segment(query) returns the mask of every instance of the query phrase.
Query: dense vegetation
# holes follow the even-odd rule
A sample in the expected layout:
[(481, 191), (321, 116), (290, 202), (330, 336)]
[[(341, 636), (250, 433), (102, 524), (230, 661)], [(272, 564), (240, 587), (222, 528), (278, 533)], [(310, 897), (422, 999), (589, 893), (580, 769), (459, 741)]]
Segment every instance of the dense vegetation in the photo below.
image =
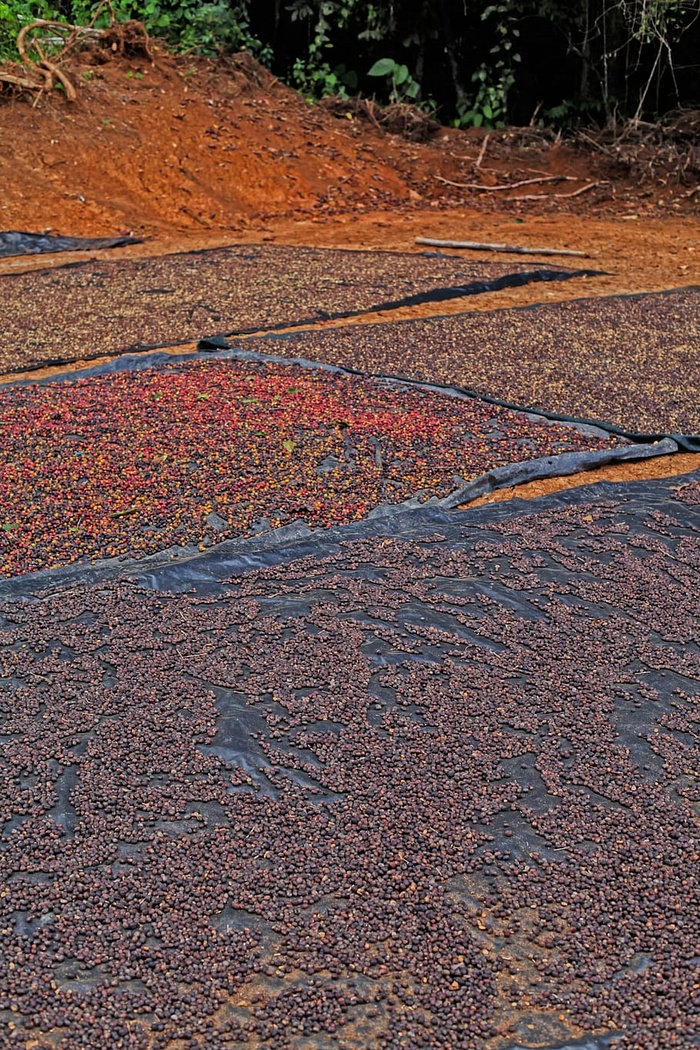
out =
[[(700, 67), (700, 0), (438, 0), (219, 0), (210, 4), (194, 0), (112, 0), (117, 20), (139, 19), (152, 34), (166, 37), (174, 46), (214, 53), (221, 49), (248, 49), (282, 78), (310, 95), (370, 93), (381, 100), (409, 101), (437, 110), (441, 118), (466, 126), (537, 121), (566, 127), (591, 118), (601, 123), (627, 118), (654, 118), (681, 105), (694, 105)], [(98, 6), (91, 0), (0, 0), (0, 55), (9, 58), (20, 26), (38, 17), (87, 24)], [(99, 17), (105, 25), (110, 13), (105, 4)]]

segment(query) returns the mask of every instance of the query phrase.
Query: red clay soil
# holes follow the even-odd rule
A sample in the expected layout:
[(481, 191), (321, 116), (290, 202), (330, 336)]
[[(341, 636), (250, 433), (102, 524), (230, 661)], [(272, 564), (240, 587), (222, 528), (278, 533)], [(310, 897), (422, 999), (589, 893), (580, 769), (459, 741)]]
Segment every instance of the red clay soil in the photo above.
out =
[[(58, 92), (42, 97), (35, 107), (6, 88), (0, 91), (0, 229), (44, 231), (82, 237), (131, 232), (149, 238), (145, 243), (108, 252), (74, 253), (68, 258), (136, 258), (201, 247), (244, 242), (417, 250), (416, 236), (573, 249), (590, 253), (586, 265), (606, 271), (606, 276), (509, 289), (438, 306), (440, 313), (681, 287), (700, 283), (700, 195), (695, 182), (673, 169), (633, 178), (610, 154), (556, 141), (534, 128), (485, 132), (438, 128), (426, 142), (410, 142), (348, 109), (332, 112), (322, 104), (311, 105), (244, 55), (214, 61), (191, 56), (175, 57), (156, 47), (151, 60), (85, 51), (68, 68), (79, 97), (71, 104)], [(28, 256), (0, 260), (0, 274), (63, 264), (67, 256)], [(429, 304), (391, 312), (392, 319), (436, 312)], [(524, 261), (522, 256), (468, 252), (472, 260)], [(493, 187), (549, 176), (561, 176), (560, 182), (529, 183), (504, 192)]]
[[(83, 53), (70, 70), (78, 89), (77, 101), (69, 103), (56, 91), (36, 105), (0, 92), (1, 183), (0, 227), (88, 236), (132, 231), (150, 238), (147, 244), (126, 250), (129, 255), (152, 255), (183, 248), (246, 241), (275, 240), (286, 243), (416, 250), (416, 235), (577, 249), (592, 253), (595, 267), (613, 271), (613, 280), (536, 291), (537, 298), (658, 289), (700, 282), (700, 196), (673, 171), (646, 181), (627, 177), (607, 155), (551, 141), (535, 129), (490, 132), (484, 151), (484, 132), (439, 128), (426, 143), (410, 142), (350, 113), (336, 117), (321, 104), (311, 105), (244, 55), (215, 62), (190, 56), (177, 58), (155, 48), (155, 61)], [(487, 188), (545, 176), (558, 175), (568, 181), (523, 185), (505, 193)], [(3, 271), (47, 266), (46, 257), (3, 261)], [(500, 305), (523, 296), (522, 289), (497, 298)], [(483, 191), (447, 184), (451, 182), (483, 185)], [(574, 197), (553, 196), (573, 192), (597, 184)]]

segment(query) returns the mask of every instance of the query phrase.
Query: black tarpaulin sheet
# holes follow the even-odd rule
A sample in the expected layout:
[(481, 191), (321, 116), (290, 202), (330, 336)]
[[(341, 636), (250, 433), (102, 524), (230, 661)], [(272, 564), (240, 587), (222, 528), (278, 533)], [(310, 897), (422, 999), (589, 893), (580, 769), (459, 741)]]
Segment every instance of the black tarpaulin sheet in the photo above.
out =
[(522, 308), (471, 313), (271, 337), (275, 353), (320, 360), (350, 368), (451, 385), (510, 406), (543, 412), (554, 418), (587, 421), (642, 438), (671, 436), (689, 451), (700, 451), (700, 288), (685, 288), (662, 293), (577, 300)]
[(193, 549), (302, 520), (314, 529), (433, 500), (446, 507), (458, 506), (497, 488), (592, 469), (608, 463), (666, 455), (678, 450), (673, 440), (632, 445), (595, 428), (565, 425), (493, 406), (450, 389), (364, 378), (335, 367), (232, 350), (215, 355), (130, 354), (101, 366), (33, 383), (25, 380), (0, 390), (0, 491), (4, 494), (0, 526), (0, 576), (13, 576), (70, 563)]
[(534, 281), (570, 279), (593, 271), (505, 263), (480, 263), (445, 255), (355, 251), (263, 245), (242, 245), (233, 247), (134, 260), (96, 261), (0, 277), (3, 306), (3, 329), (0, 333), (0, 371), (8, 372), (34, 368), (42, 364), (95, 358), (131, 349), (178, 344), (224, 331), (233, 332), (285, 327), (435, 300), (460, 297)]
[(458, 513), (423, 508), (397, 524), (365, 523), (251, 552), (232, 545), (153, 572), (59, 581), (53, 593), (0, 604), (0, 694), (4, 775), (0, 863), (3, 946), (0, 1025), (66, 1050), (106, 1030), (139, 1046), (200, 1039), (209, 1047), (262, 1045), (372, 1047), (594, 1046), (630, 1050), (692, 1045), (700, 1029), (697, 995), (700, 708), (697, 577), (700, 566), (700, 474), (661, 482), (597, 486), (527, 503), (519, 501)]
[(108, 249), (142, 242), (143, 238), (128, 236), (97, 238), (86, 238), (41, 234), (22, 231), (0, 231), (0, 258), (33, 254), (88, 250)]

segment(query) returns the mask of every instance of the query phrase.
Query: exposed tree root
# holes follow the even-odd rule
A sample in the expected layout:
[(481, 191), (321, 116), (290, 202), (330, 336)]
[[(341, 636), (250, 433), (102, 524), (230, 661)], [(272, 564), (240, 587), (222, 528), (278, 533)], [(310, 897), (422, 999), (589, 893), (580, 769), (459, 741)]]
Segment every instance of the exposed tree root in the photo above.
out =
[[(22, 27), (17, 38), (17, 50), (22, 64), (0, 69), (0, 93), (6, 84), (16, 92), (28, 92), (35, 97), (32, 105), (36, 106), (43, 95), (57, 88), (63, 91), (68, 101), (75, 101), (77, 94), (74, 84), (62, 66), (68, 56), (79, 47), (91, 43), (124, 55), (143, 54), (153, 62), (147, 31), (141, 22), (133, 21), (117, 24), (111, 0), (103, 0), (96, 9), (88, 25), (82, 26), (59, 21), (38, 19)], [(97, 21), (105, 9), (109, 15), (109, 26), (104, 29), (95, 28)], [(46, 54), (47, 44), (55, 45), (60, 39), (61, 45), (55, 53)]]
[(395, 103), (385, 106), (380, 106), (371, 99), (361, 97), (355, 98), (347, 98), (336, 96), (329, 96), (321, 100), (320, 104), (328, 111), (337, 116), (345, 116), (349, 113), (357, 118), (365, 120), (391, 134), (399, 135), (408, 141), (425, 142), (432, 138), (441, 125), (417, 106), (405, 103)]

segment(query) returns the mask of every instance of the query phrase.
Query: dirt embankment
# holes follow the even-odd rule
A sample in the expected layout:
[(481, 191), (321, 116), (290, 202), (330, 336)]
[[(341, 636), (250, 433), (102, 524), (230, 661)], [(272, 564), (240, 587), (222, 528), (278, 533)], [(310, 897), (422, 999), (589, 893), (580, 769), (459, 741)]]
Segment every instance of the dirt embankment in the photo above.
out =
[[(589, 252), (592, 264), (611, 276), (569, 286), (536, 290), (538, 298), (569, 298), (576, 295), (653, 290), (700, 281), (700, 197), (678, 172), (660, 170), (654, 178), (630, 178), (611, 154), (558, 143), (535, 129), (471, 133), (425, 126), (426, 142), (409, 141), (378, 126), (373, 107), (311, 105), (244, 54), (215, 62), (190, 56), (176, 58), (155, 47), (153, 61), (87, 50), (76, 57), (70, 74), (78, 87), (76, 102), (68, 103), (58, 92), (42, 97), (37, 108), (0, 94), (0, 136), (5, 146), (0, 157), (0, 227), (88, 235), (133, 231), (149, 237), (147, 244), (129, 250), (134, 256), (235, 241), (279, 240), (288, 243), (416, 250), (415, 236), (568, 248)], [(2, 262), (3, 270), (47, 265), (46, 258)], [(534, 291), (514, 290), (496, 303), (530, 301)], [(490, 308), (497, 302), (489, 295), (470, 308)]]

